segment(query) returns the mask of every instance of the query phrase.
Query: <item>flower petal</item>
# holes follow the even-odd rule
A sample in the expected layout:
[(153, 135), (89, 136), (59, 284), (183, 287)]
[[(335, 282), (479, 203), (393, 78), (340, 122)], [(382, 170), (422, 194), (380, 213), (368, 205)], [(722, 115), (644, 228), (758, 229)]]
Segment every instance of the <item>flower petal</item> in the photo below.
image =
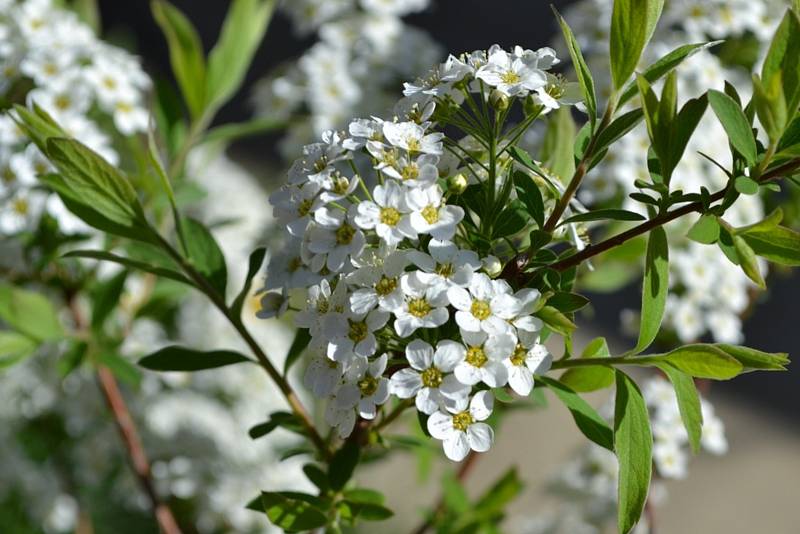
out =
[(485, 452), (489, 450), (493, 442), (494, 435), (493, 430), (487, 423), (473, 423), (467, 430), (466, 434), (469, 447), (476, 452)]
[(427, 422), (427, 428), (432, 437), (442, 440), (446, 439), (455, 432), (452, 416), (439, 411), (437, 411), (430, 415)]

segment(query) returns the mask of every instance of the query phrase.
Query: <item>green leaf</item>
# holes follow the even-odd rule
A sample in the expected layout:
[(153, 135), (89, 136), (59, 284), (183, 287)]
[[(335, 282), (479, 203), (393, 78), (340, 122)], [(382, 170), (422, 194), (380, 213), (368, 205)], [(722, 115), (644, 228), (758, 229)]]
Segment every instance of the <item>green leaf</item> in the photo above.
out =
[(346, 505), (349, 510), (349, 514), (354, 520), (359, 519), (367, 521), (383, 521), (392, 517), (395, 513), (388, 508), (380, 504), (371, 503), (355, 502), (345, 498), (339, 505)]
[(33, 141), (43, 154), (46, 154), (46, 144), (48, 139), (53, 137), (64, 138), (69, 137), (49, 114), (34, 102), (31, 110), (26, 107), (18, 104), (13, 105), (14, 114), (10, 115), (29, 139)]
[(768, 353), (756, 350), (748, 347), (725, 344), (715, 344), (714, 347), (721, 350), (738, 361), (743, 367), (742, 372), (761, 371), (785, 371), (790, 361), (786, 353)]
[(687, 432), (692, 450), (696, 453), (699, 451), (702, 434), (703, 419), (700, 400), (698, 392), (693, 380), (689, 375), (668, 364), (658, 366), (667, 376), (671, 382), (676, 393), (679, 411), (684, 425)]
[(248, 271), (243, 286), (241, 290), (231, 305), (232, 314), (237, 317), (241, 316), (242, 310), (245, 302), (250, 295), (250, 291), (252, 286), (252, 280), (258, 272), (263, 264), (266, 253), (266, 248), (260, 246), (250, 254), (248, 265)]
[(570, 27), (557, 10), (553, 6), (553, 10), (558, 20), (566, 43), (569, 51), (578, 81), (581, 87), (588, 115), (593, 129), (597, 116), (597, 106), (594, 81), (590, 70), (584, 58), (579, 45)]
[(739, 234), (756, 254), (774, 263), (790, 266), (800, 266), (800, 233), (782, 226), (777, 226), (766, 230), (752, 230)]
[(536, 381), (550, 388), (570, 411), (580, 431), (593, 442), (611, 451), (615, 450), (612, 430), (594, 408), (590, 405), (574, 391), (560, 382), (551, 378), (542, 376), (536, 377)]
[(637, 108), (619, 116), (610, 123), (608, 127), (604, 128), (598, 136), (595, 149), (598, 153), (609, 146), (625, 135), (641, 122), (644, 116), (642, 108)]
[(149, 229), (136, 193), (126, 177), (99, 155), (78, 141), (66, 138), (48, 138), (46, 145), (46, 155), (58, 170), (64, 182), (82, 202), (112, 221), (127, 227), (137, 227)]
[(16, 364), (20, 362), (34, 353), (38, 346), (37, 342), (26, 335), (16, 332), (0, 330), (0, 370)]
[(547, 305), (551, 306), (563, 313), (572, 313), (578, 311), (590, 303), (589, 299), (580, 294), (562, 291), (559, 291), (547, 300)]
[(785, 129), (789, 117), (782, 86), (779, 72), (777, 76), (773, 77), (770, 84), (764, 83), (756, 74), (752, 74), (753, 88), (753, 96), (752, 103), (761, 124), (768, 137), (770, 142), (774, 143), (778, 141)]
[(653, 342), (659, 331), (665, 308), (669, 282), (668, 249), (668, 243), (665, 231), (662, 227), (657, 227), (651, 231), (648, 239), (643, 286), (640, 329), (638, 341), (633, 353), (638, 353), (645, 349)]
[(762, 289), (766, 289), (766, 284), (760, 271), (757, 258), (754, 251), (741, 236), (733, 235), (733, 242), (739, 261), (740, 266), (744, 272), (756, 285)]
[(667, 161), (668, 168), (664, 170), (664, 174), (668, 179), (672, 174), (675, 168), (682, 159), (687, 145), (692, 135), (696, 129), (706, 110), (708, 102), (707, 97), (702, 97), (689, 100), (684, 104), (671, 124), (669, 136), (667, 144), (668, 148)]
[(198, 34), (193, 25), (183, 13), (165, 0), (154, 0), (151, 4), (152, 13), (157, 23), (163, 32), (168, 44), (172, 69), (192, 117), (196, 118), (200, 116), (204, 110), (206, 83), (206, 68), (202, 43)]
[(745, 160), (748, 166), (755, 165), (757, 158), (757, 149), (750, 123), (739, 105), (731, 97), (724, 93), (716, 90), (709, 90), (708, 99), (714, 112), (725, 130), (732, 146)]
[(192, 282), (182, 274), (176, 271), (166, 268), (154, 266), (149, 263), (143, 262), (120, 256), (107, 252), (99, 250), (75, 250), (64, 254), (63, 258), (87, 258), (117, 263), (130, 268), (152, 273), (162, 277), (177, 281), (190, 286), (195, 286)]
[(618, 492), (618, 527), (621, 534), (629, 533), (639, 521), (647, 499), (652, 471), (652, 450), (653, 442), (646, 404), (636, 384), (627, 375), (616, 369), (616, 388), (614, 430), (614, 447), (619, 463)]
[(265, 422), (257, 424), (249, 429), (248, 434), (253, 440), (267, 435), (276, 429), (280, 427), (292, 432), (300, 434), (305, 434), (306, 428), (295, 414), (288, 412), (278, 411), (270, 414), (270, 418)]
[(548, 125), (544, 140), (542, 144), (541, 157), (547, 168), (556, 176), (567, 181), (575, 172), (574, 149), (574, 143), (576, 132), (575, 124), (569, 107), (562, 107), (549, 115)]
[[(686, 59), (701, 51), (714, 46), (723, 41), (714, 41), (712, 42), (688, 44), (680, 46), (658, 60), (646, 68), (641, 74), (646, 79), (648, 83), (653, 83), (663, 76), (671, 72)], [(618, 108), (637, 94), (637, 87), (635, 81), (628, 83), (622, 92), (619, 101)]]
[(12, 329), (38, 342), (51, 341), (63, 338), (65, 334), (58, 317), (57, 310), (49, 300), (42, 294), (6, 284), (0, 282), (0, 318)]
[(325, 526), (328, 521), (324, 512), (313, 503), (319, 503), (319, 499), (312, 496), (293, 492), (261, 492), (261, 504), (267, 516), (272, 523), (286, 532), (293, 532), (310, 531)]
[(100, 281), (91, 293), (93, 303), (91, 325), (93, 329), (101, 329), (105, 321), (117, 305), (124, 288), (128, 273), (125, 269), (106, 280)]
[[(598, 366), (581, 366), (570, 368), (558, 378), (561, 382), (575, 391), (581, 393), (594, 391), (608, 387), (614, 382), (614, 372), (610, 367)], [(581, 358), (608, 357), (611, 355), (605, 338), (599, 337), (593, 340), (589, 343), (581, 354)]]
[(308, 329), (298, 329), (286, 357), (284, 364), (284, 375), (288, 374), (289, 371), (301, 356), (307, 347), (311, 340), (311, 337)]
[(782, 84), (782, 90), (785, 106), (789, 114), (789, 119), (793, 118), (800, 103), (800, 63), (798, 59), (800, 55), (800, 20), (797, 13), (788, 9), (775, 33), (762, 67), (761, 78), (767, 88), (777, 81)]
[(570, 335), (577, 327), (569, 318), (554, 307), (550, 306), (545, 306), (540, 310), (536, 314), (545, 324), (558, 333), (566, 336)]
[(199, 144), (214, 143), (228, 143), (246, 137), (271, 132), (286, 127), (286, 122), (282, 121), (277, 121), (270, 118), (257, 118), (245, 122), (224, 124), (210, 129), (205, 135)]
[(204, 277), (217, 292), (224, 298), (227, 286), (227, 269), (224, 256), (219, 246), (210, 231), (201, 222), (187, 217), (184, 221), (184, 229), (186, 236), (187, 255), (190, 262)]
[(126, 358), (113, 352), (103, 351), (96, 360), (98, 364), (106, 367), (111, 371), (113, 375), (126, 384), (138, 389), (142, 379), (142, 374), (140, 370)]
[(726, 380), (734, 377), (742, 372), (743, 366), (738, 360), (724, 351), (712, 345), (704, 344), (693, 344), (678, 348), (660, 357), (655, 361), (664, 360), (679, 370), (695, 378), (705, 378), (719, 380)]
[(321, 493), (325, 493), (329, 488), (326, 472), (315, 464), (307, 464), (303, 466), (303, 471), (307, 478), (319, 489)]
[(734, 184), (736, 190), (740, 193), (747, 195), (754, 195), (758, 193), (759, 188), (759, 184), (754, 180), (746, 176), (740, 176), (735, 179)]
[(345, 486), (352, 476), (355, 469), (358, 464), (360, 456), (360, 449), (357, 443), (349, 439), (340, 449), (336, 451), (328, 467), (328, 476), (331, 488), (336, 491), (341, 490)]
[(687, 234), (688, 238), (696, 242), (703, 244), (713, 244), (719, 239), (720, 231), (720, 227), (716, 217), (711, 214), (704, 214), (696, 221)]
[(237, 352), (227, 350), (205, 351), (200, 351), (178, 346), (168, 346), (139, 360), (138, 364), (146, 369), (158, 371), (196, 371), (216, 368), (238, 363), (253, 361)]
[(528, 212), (525, 206), (519, 200), (514, 200), (506, 207), (500, 213), (492, 230), (492, 238), (500, 238), (516, 234), (527, 226), (529, 221)]
[(216, 109), (228, 101), (241, 86), (249, 67), (267, 28), (276, 4), (276, 0), (234, 0), (230, 6), (220, 34), (219, 40), (209, 54), (208, 61), (206, 96), (206, 107)]
[(540, 229), (544, 225), (544, 204), (542, 196), (537, 185), (529, 175), (520, 171), (516, 171), (513, 176), (514, 184), (518, 198), (526, 207), (530, 215), (536, 222)]
[(587, 212), (574, 215), (561, 222), (560, 225), (578, 222), (584, 222), (604, 220), (629, 221), (642, 221), (647, 219), (639, 213), (621, 209), (597, 209)]
[(505, 507), (512, 501), (522, 492), (524, 485), (520, 478), (516, 468), (510, 468), (489, 488), (483, 494), (474, 505), (473, 509), (478, 518), (484, 517), (488, 518), (504, 511)]
[(642, 53), (654, 30), (663, 8), (663, 0), (615, 0), (612, 13), (610, 40), (611, 73), (614, 87), (618, 90), (627, 82), (637, 65)]

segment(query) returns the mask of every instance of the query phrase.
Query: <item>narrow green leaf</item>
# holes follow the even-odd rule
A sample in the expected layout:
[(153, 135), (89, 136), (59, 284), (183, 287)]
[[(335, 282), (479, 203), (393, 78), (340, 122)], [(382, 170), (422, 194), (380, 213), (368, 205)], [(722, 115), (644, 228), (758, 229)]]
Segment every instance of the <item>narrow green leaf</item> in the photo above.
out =
[(105, 321), (117, 305), (124, 288), (128, 273), (125, 269), (106, 280), (100, 281), (95, 288), (91, 291), (92, 301), (92, 311), (91, 326), (95, 329), (101, 329)]
[(700, 400), (698, 392), (693, 380), (689, 375), (668, 364), (658, 366), (667, 376), (673, 385), (676, 393), (679, 411), (688, 435), (691, 448), (696, 453), (699, 451), (702, 434), (703, 419)]
[(325, 471), (315, 464), (307, 464), (303, 466), (303, 471), (306, 476), (323, 494), (328, 491), (329, 485)]
[(794, 117), (800, 102), (800, 63), (797, 59), (800, 55), (800, 19), (797, 13), (788, 9), (775, 33), (762, 67), (761, 76), (765, 86), (769, 87), (777, 79), (781, 83), (783, 96), (790, 119)]
[(619, 89), (627, 82), (637, 65), (642, 53), (654, 30), (663, 8), (663, 0), (614, 0), (610, 36), (610, 52), (612, 81), (615, 88)]
[(541, 157), (547, 168), (556, 176), (567, 181), (575, 172), (574, 149), (574, 143), (576, 132), (575, 124), (569, 107), (562, 107), (548, 115), (548, 125), (544, 140), (542, 144)]
[(614, 430), (614, 447), (619, 463), (618, 492), (618, 527), (621, 534), (628, 534), (639, 521), (648, 497), (652, 471), (652, 450), (653, 442), (646, 404), (635, 382), (619, 370), (616, 370), (616, 388)]
[(614, 443), (613, 432), (603, 418), (598, 414), (594, 408), (590, 405), (574, 391), (560, 382), (551, 378), (542, 376), (536, 377), (536, 381), (550, 388), (561, 401), (570, 411), (580, 431), (589, 439), (600, 446), (612, 451), (614, 450)]
[(42, 294), (3, 283), (0, 283), (0, 318), (12, 329), (36, 341), (40, 342), (57, 340), (63, 338), (65, 334), (54, 305)]
[(668, 168), (664, 170), (664, 174), (669, 178), (676, 167), (682, 159), (687, 145), (692, 135), (696, 129), (706, 110), (708, 101), (704, 95), (703, 97), (688, 100), (683, 106), (675, 119), (670, 126), (670, 132), (667, 145), (668, 149), (667, 160), (668, 158)]
[(757, 255), (777, 264), (792, 266), (800, 266), (800, 233), (782, 226), (777, 226), (767, 230), (753, 230), (739, 234)]
[[(670, 72), (686, 59), (701, 51), (721, 43), (723, 41), (715, 41), (711, 42), (688, 44), (680, 46), (658, 60), (646, 68), (641, 74), (649, 83), (653, 83), (663, 76)], [(637, 91), (636, 83), (632, 81), (627, 84), (620, 97), (618, 105), (620, 107), (625, 103), (636, 95)]]
[(474, 511), (478, 517), (490, 517), (502, 512), (508, 504), (512, 501), (522, 492), (524, 485), (520, 478), (516, 468), (509, 468), (490, 488), (489, 487), (473, 506)]
[(736, 190), (742, 194), (749, 195), (754, 195), (758, 193), (759, 187), (758, 183), (754, 180), (746, 176), (740, 176), (735, 179), (734, 184)]
[(342, 502), (347, 505), (353, 518), (368, 521), (383, 521), (394, 516), (394, 512), (388, 508), (380, 504), (370, 503), (354, 502), (348, 499), (346, 499)]
[(241, 316), (242, 310), (246, 299), (250, 296), (250, 292), (252, 285), (252, 280), (259, 271), (264, 261), (266, 253), (266, 248), (260, 246), (250, 254), (248, 265), (248, 271), (243, 286), (241, 290), (231, 305), (232, 314), (237, 317)]
[(790, 361), (786, 353), (768, 353), (747, 347), (724, 344), (715, 344), (714, 346), (739, 361), (743, 368), (742, 372), (749, 372), (757, 370), (762, 371), (785, 371)]
[(120, 256), (107, 252), (99, 250), (75, 250), (67, 253), (62, 257), (67, 258), (86, 258), (104, 261), (109, 261), (123, 265), (130, 268), (152, 273), (162, 277), (177, 281), (193, 287), (193, 283), (181, 273), (170, 269), (154, 266), (149, 263), (143, 262)]
[(272, 523), (286, 532), (295, 532), (310, 531), (325, 526), (328, 522), (327, 517), (321, 509), (313, 503), (319, 503), (319, 499), (312, 496), (291, 492), (261, 492), (261, 504), (267, 516)]
[(0, 330), (0, 370), (16, 364), (20, 362), (34, 353), (38, 346), (37, 342), (24, 334), (10, 331)]
[(611, 145), (630, 131), (641, 122), (644, 116), (642, 108), (637, 108), (621, 115), (614, 119), (609, 126), (602, 130), (598, 137), (596, 144), (596, 150), (599, 152)]
[(597, 209), (591, 211), (574, 215), (562, 221), (559, 225), (578, 222), (584, 222), (605, 220), (626, 221), (642, 221), (647, 219), (639, 213), (621, 209)]
[(643, 285), (640, 331), (638, 341), (633, 353), (638, 353), (644, 350), (653, 342), (659, 331), (665, 308), (669, 284), (668, 243), (665, 231), (662, 227), (656, 227), (649, 235), (647, 247)]
[(349, 440), (335, 453), (328, 467), (328, 476), (331, 488), (337, 491), (342, 489), (351, 478), (360, 458), (360, 448), (356, 442)]
[(593, 129), (597, 118), (597, 106), (594, 81), (590, 70), (584, 58), (579, 45), (570, 27), (557, 10), (553, 6), (554, 11), (559, 23), (572, 60), (576, 75), (582, 91), (588, 115)]
[(209, 54), (208, 61), (206, 96), (206, 107), (216, 109), (228, 101), (240, 88), (257, 49), (261, 42), (275, 7), (276, 0), (232, 0), (220, 34), (219, 40)]
[(154, 0), (151, 4), (152, 13), (157, 23), (163, 32), (169, 46), (170, 60), (173, 72), (192, 116), (197, 119), (202, 113), (204, 108), (206, 83), (206, 68), (202, 43), (198, 34), (193, 25), (181, 11), (165, 0)]
[(742, 372), (743, 366), (738, 360), (724, 351), (712, 345), (702, 344), (693, 344), (680, 347), (660, 357), (656, 361), (663, 360), (669, 363), (679, 370), (684, 372), (693, 377), (720, 380), (726, 380), (734, 377)]
[[(568, 369), (559, 379), (564, 384), (577, 392), (582, 393), (594, 391), (608, 387), (614, 383), (614, 374), (613, 369), (603, 366), (581, 366)], [(599, 337), (593, 340), (586, 346), (581, 355), (582, 358), (610, 357), (610, 352), (605, 338)]]
[(284, 375), (287, 375), (292, 366), (296, 363), (310, 343), (311, 339), (310, 332), (306, 329), (298, 329), (292, 344), (290, 347), (285, 360), (284, 367)]
[(718, 240), (720, 233), (720, 227), (715, 216), (711, 214), (703, 214), (692, 226), (687, 234), (688, 238), (696, 242), (703, 244), (713, 244)]
[(563, 313), (573, 313), (583, 308), (590, 303), (589, 299), (580, 294), (563, 291), (559, 291), (547, 300), (547, 305), (555, 308)]
[(540, 310), (536, 314), (543, 322), (556, 332), (566, 336), (570, 335), (577, 327), (568, 317), (552, 306), (545, 306)]
[(190, 262), (208, 281), (213, 288), (224, 298), (227, 286), (227, 269), (224, 256), (219, 246), (210, 231), (201, 223), (195, 219), (187, 218), (184, 221), (184, 229), (186, 236), (187, 255)]
[(527, 226), (530, 219), (527, 209), (523, 203), (518, 200), (514, 200), (501, 211), (492, 230), (492, 238), (500, 238), (510, 236), (519, 232)]
[(527, 174), (518, 170), (513, 176), (514, 184), (518, 198), (526, 207), (530, 215), (536, 222), (540, 229), (544, 225), (544, 204), (541, 192), (532, 178)]
[(147, 369), (157, 371), (196, 371), (216, 368), (239, 363), (253, 361), (245, 356), (233, 351), (224, 350), (208, 351), (200, 351), (179, 346), (168, 346), (139, 360), (138, 364)]
[(280, 427), (295, 433), (301, 434), (305, 434), (306, 430), (300, 419), (294, 413), (279, 411), (270, 414), (270, 418), (266, 422), (257, 424), (249, 429), (248, 433), (251, 439), (257, 439), (267, 435), (276, 429)]
[(757, 258), (755, 253), (742, 236), (734, 235), (733, 242), (741, 267), (744, 272), (756, 285), (762, 289), (766, 289), (766, 284), (760, 271)]
[(722, 92), (711, 89), (708, 93), (708, 99), (714, 112), (725, 130), (733, 147), (745, 160), (748, 166), (755, 165), (757, 158), (757, 149), (750, 123), (739, 105), (729, 96)]

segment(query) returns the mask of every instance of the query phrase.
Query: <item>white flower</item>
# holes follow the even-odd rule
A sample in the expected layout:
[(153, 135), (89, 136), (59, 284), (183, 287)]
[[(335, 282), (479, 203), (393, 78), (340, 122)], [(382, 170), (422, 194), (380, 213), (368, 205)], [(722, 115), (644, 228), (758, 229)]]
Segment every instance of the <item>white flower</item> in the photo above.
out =
[(457, 226), (464, 217), (464, 210), (458, 206), (445, 204), (442, 193), (438, 183), (425, 188), (412, 188), (407, 195), (407, 204), (412, 211), (410, 217), (411, 224), (415, 231), (421, 234), (429, 234), (439, 240), (449, 240), (454, 237)]
[(543, 324), (542, 320), (532, 315), (538, 304), (541, 294), (537, 289), (527, 288), (519, 291), (514, 295), (520, 304), (520, 308), (516, 317), (509, 321), (516, 329), (516, 333), (519, 340), (526, 346), (531, 346), (539, 343), (539, 332), (541, 331)]
[(303, 380), (304, 386), (314, 394), (317, 398), (324, 398), (332, 395), (343, 376), (343, 367), (341, 363), (327, 358), (324, 354), (314, 357), (311, 361), (305, 372)]
[(268, 264), (266, 284), (266, 289), (300, 288), (308, 287), (320, 281), (321, 276), (312, 272), (303, 260), (301, 252), (301, 242), (297, 239), (289, 239), (281, 251), (271, 256)]
[(417, 271), (402, 275), (400, 280), (401, 288), (405, 298), (401, 306), (393, 311), (396, 316), (394, 325), (395, 330), (400, 337), (407, 337), (419, 328), (436, 328), (446, 323), (449, 317), (449, 313), (446, 307), (448, 303), (446, 292), (440, 288), (432, 286)]
[(403, 272), (407, 263), (405, 251), (394, 251), (380, 261), (379, 265), (365, 265), (347, 276), (346, 283), (360, 287), (349, 296), (351, 309), (356, 315), (365, 313), (377, 306), (384, 311), (393, 311), (402, 305), (403, 295), (400, 285), (399, 278)]
[(535, 101), (544, 107), (542, 113), (547, 113), (552, 110), (558, 109), (563, 105), (573, 105), (581, 103), (583, 99), (582, 91), (578, 82), (568, 82), (560, 76), (546, 73), (547, 81), (546, 85), (537, 89), (535, 93)]
[(443, 133), (438, 132), (427, 134), (422, 126), (414, 122), (385, 122), (383, 125), (383, 132), (386, 139), (392, 146), (403, 149), (412, 154), (419, 153), (438, 155), (443, 153), (442, 143)]
[(455, 316), (457, 323), (464, 331), (477, 332), (482, 330), (491, 334), (497, 334), (510, 331), (511, 327), (507, 321), (516, 317), (521, 309), (521, 303), (511, 293), (511, 288), (504, 280), (492, 280), (486, 275), (482, 273), (475, 273), (469, 284), (468, 290), (460, 287), (450, 287), (447, 291), (447, 296), (451, 304), (458, 310)]
[(353, 315), (347, 319), (347, 328), (343, 330), (339, 329), (335, 330), (326, 328), (326, 335), (330, 341), (327, 354), (332, 360), (348, 363), (355, 357), (369, 357), (376, 353), (378, 345), (374, 332), (386, 325), (390, 315), (387, 311), (375, 309), (364, 315)]
[[(349, 210), (349, 214), (334, 208), (321, 208), (314, 213), (316, 225), (312, 225), (308, 231), (309, 242), (307, 249), (318, 257), (312, 261), (312, 269), (318, 271), (323, 265), (321, 258), (325, 258), (324, 266), (332, 272), (340, 272), (344, 269), (349, 258), (360, 254), (366, 243), (364, 234), (356, 227), (352, 223), (355, 213), (354, 209)], [(319, 269), (314, 268), (319, 265)]]
[(653, 446), (653, 460), (660, 475), (669, 478), (682, 479), (686, 477), (688, 473), (688, 454), (673, 441), (662, 442), (656, 441)]
[(552, 358), (544, 345), (535, 342), (532, 346), (526, 346), (519, 342), (515, 347), (510, 357), (503, 361), (508, 373), (508, 385), (519, 395), (524, 396), (528, 396), (533, 389), (534, 385), (533, 375), (536, 374), (542, 375), (548, 371), (552, 362)]
[(353, 219), (356, 225), (363, 229), (374, 229), (378, 236), (391, 246), (397, 245), (405, 238), (416, 239), (417, 233), (410, 223), (409, 209), (406, 204), (405, 193), (404, 189), (394, 181), (389, 180), (383, 185), (376, 186), (373, 192), (373, 201), (361, 201), (356, 208), (357, 212)]
[(453, 408), (448, 407), (448, 413), (440, 411), (434, 413), (428, 418), (427, 425), (428, 430), (432, 437), (443, 441), (443, 449), (448, 458), (455, 461), (462, 461), (472, 449), (477, 452), (484, 452), (489, 450), (493, 441), (494, 435), (492, 428), (487, 424), (482, 422), (490, 416), (493, 408), (494, 399), (490, 391), (482, 391), (475, 394), (467, 405), (467, 399), (458, 401)]
[(508, 371), (502, 362), (511, 356), (516, 344), (516, 339), (508, 333), (501, 333), (491, 336), (482, 331), (472, 332), (462, 330), (461, 334), (464, 345), (460, 349), (463, 358), (454, 369), (454, 373), (459, 382), (471, 386), (482, 382), (492, 388), (505, 386), (508, 379)]
[(277, 220), (277, 224), (286, 228), (289, 234), (296, 237), (302, 237), (306, 231), (309, 223), (313, 220), (314, 213), (325, 204), (318, 196), (321, 187), (319, 183), (309, 182), (300, 186), (285, 185), (270, 195), (269, 201), (273, 206), (273, 213)]
[(412, 250), (407, 253), (408, 259), (421, 270), (430, 275), (429, 283), (447, 288), (452, 286), (467, 287), (475, 271), (481, 267), (481, 263), (477, 254), (473, 251), (460, 249), (452, 242), (433, 239), (428, 244), (428, 254), (417, 250)]
[(508, 96), (512, 96), (541, 88), (547, 84), (547, 78), (544, 72), (536, 67), (536, 58), (524, 57), (516, 57), (503, 50), (496, 45), (489, 49), (488, 62), (477, 70), (475, 77), (496, 88)]
[(336, 328), (346, 325), (346, 319), (344, 315), (347, 293), (345, 284), (338, 284), (333, 291), (328, 280), (322, 280), (317, 284), (311, 286), (308, 290), (305, 309), (297, 313), (294, 318), (296, 326), (308, 329), (313, 338), (320, 335), (327, 322), (331, 323), (326, 328)]
[(437, 165), (440, 157), (430, 154), (422, 154), (415, 160), (405, 156), (398, 157), (393, 164), (382, 166), (380, 170), (389, 177), (399, 180), (405, 185), (411, 187), (429, 186), (434, 185), (439, 177), (439, 171)]
[(454, 398), (467, 398), (470, 388), (457, 380), (451, 373), (463, 357), (463, 348), (458, 343), (448, 340), (440, 341), (435, 351), (431, 345), (419, 339), (416, 339), (406, 346), (405, 355), (411, 367), (399, 370), (392, 375), (390, 382), (390, 392), (402, 399), (414, 397), (416, 406), (419, 411), (429, 415), (440, 409), (446, 409), (446, 404), (452, 404)]
[(389, 380), (382, 376), (386, 368), (388, 356), (384, 354), (370, 363), (366, 358), (358, 357), (345, 373), (345, 384), (340, 387), (336, 394), (334, 401), (339, 409), (348, 409), (352, 411), (356, 406), (360, 416), (365, 419), (374, 419), (377, 412), (377, 406), (381, 405), (389, 399)]
[(324, 417), (327, 424), (336, 430), (339, 438), (344, 439), (348, 437), (352, 432), (355, 424), (356, 414), (353, 408), (341, 408), (333, 398), (327, 405)]

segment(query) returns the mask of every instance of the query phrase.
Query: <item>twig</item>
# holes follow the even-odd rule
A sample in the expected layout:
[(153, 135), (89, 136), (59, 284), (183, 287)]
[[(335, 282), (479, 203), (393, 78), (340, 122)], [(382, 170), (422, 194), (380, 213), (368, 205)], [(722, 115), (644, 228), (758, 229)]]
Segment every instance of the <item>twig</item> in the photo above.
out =
[[(436, 518), (444, 511), (445, 505), (445, 500), (443, 494), (439, 499), (435, 508), (425, 521), (412, 531), (413, 534), (423, 534), (431, 528)], [(460, 466), (456, 474), (456, 478), (459, 482), (463, 482), (473, 469), (479, 457), (475, 451), (471, 451)]]
[[(114, 376), (106, 366), (97, 366), (96, 373), (98, 384), (108, 405), (127, 452), (131, 466), (142, 488), (150, 501), (158, 525), (163, 534), (183, 534), (170, 509), (159, 497), (154, 486), (149, 462), (136, 427)], [(73, 295), (69, 295), (67, 300), (69, 309), (76, 328), (81, 329), (85, 328), (85, 322)]]

